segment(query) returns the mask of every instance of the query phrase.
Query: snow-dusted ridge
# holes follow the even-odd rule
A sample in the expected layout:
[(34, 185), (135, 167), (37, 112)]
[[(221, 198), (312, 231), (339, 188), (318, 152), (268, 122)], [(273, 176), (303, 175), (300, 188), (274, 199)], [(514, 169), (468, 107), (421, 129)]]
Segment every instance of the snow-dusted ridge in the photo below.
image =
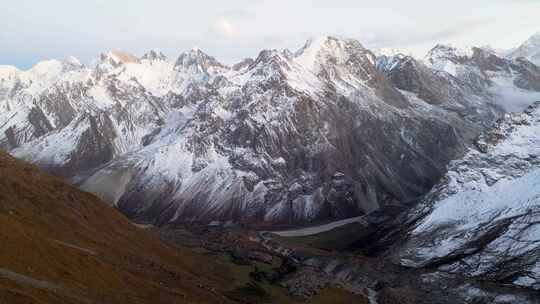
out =
[(401, 264), (417, 267), (434, 265), (445, 271), (498, 281), (540, 290), (540, 106), (540, 100), (523, 113), (507, 114), (499, 121), (495, 127), (479, 139), (477, 148), (473, 148), (461, 159), (454, 161), (450, 164), (448, 173), (413, 213), (414, 217), (421, 217), (410, 233), (410, 238), (401, 250)]

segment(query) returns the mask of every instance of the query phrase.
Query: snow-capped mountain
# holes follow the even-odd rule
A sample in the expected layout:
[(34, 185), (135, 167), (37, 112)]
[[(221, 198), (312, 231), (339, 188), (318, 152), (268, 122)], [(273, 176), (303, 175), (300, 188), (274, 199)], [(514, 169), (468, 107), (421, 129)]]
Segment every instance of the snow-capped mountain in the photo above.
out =
[(484, 90), (493, 95), (500, 96), (494, 100), (499, 106), (507, 111), (519, 112), (531, 103), (531, 97), (534, 99), (540, 99), (540, 95), (531, 96), (530, 91), (536, 91), (540, 90), (539, 67), (522, 58), (518, 58), (514, 60), (505, 59), (499, 56), (491, 50), (484, 48), (477, 48), (459, 49), (451, 46), (443, 45), (438, 45), (429, 52), (424, 60), (429, 67), (434, 70), (443, 71), (468, 84), (478, 90)]
[[(308, 41), (298, 52), (264, 50), (256, 57), (229, 67), (196, 48), (171, 60), (155, 49), (139, 58), (118, 50), (102, 54), (88, 67), (73, 59), (40, 63), (27, 72), (8, 67), (0, 67), (0, 147), (49, 171), (67, 178), (82, 188), (95, 193), (133, 218), (160, 224), (187, 220), (292, 223), (345, 217), (370, 212), (386, 205), (411, 201), (427, 192), (445, 172), (446, 164), (458, 155), (478, 134), (507, 108), (519, 108), (539, 95), (540, 69), (524, 59), (510, 60), (479, 50), (463, 54), (454, 49), (438, 47), (424, 61), (401, 55), (378, 57), (355, 40), (323, 37)], [(519, 92), (523, 102), (518, 104), (511, 101)]]
[(514, 59), (519, 58), (525, 58), (530, 61), (537, 65), (540, 65), (540, 31), (532, 36), (525, 42), (515, 50), (511, 52), (509, 56)]
[(458, 273), (468, 276), (540, 290), (540, 100), (523, 113), (506, 114), (493, 128), (479, 139), (475, 147), (470, 149), (464, 157), (451, 163), (448, 172), (442, 180), (412, 213), (411, 220), (414, 224), (409, 237), (401, 249), (399, 258), (402, 264), (415, 267), (436, 267), (445, 272)]

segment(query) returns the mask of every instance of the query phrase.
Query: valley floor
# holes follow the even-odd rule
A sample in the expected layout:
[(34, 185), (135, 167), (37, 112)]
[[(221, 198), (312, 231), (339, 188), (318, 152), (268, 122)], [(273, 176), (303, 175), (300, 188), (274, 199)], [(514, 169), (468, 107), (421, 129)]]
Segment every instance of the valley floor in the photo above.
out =
[(417, 304), (494, 303), (540, 303), (538, 294), (501, 285), (482, 282), (429, 269), (415, 269), (398, 266), (385, 256), (368, 256), (364, 250), (352, 250), (351, 244), (357, 244), (362, 235), (364, 224), (358, 217), (346, 220), (309, 228), (276, 232), (260, 232), (237, 228), (219, 228), (172, 226), (158, 229), (163, 240), (177, 246), (190, 248), (195, 251), (209, 256), (221, 266), (220, 273), (230, 273), (230, 290), (227, 294), (229, 298), (242, 303), (324, 303)]

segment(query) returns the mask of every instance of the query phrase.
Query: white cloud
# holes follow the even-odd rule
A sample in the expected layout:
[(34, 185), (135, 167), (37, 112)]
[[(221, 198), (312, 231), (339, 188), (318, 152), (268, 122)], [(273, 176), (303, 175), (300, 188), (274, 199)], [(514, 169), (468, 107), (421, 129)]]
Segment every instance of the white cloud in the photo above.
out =
[(222, 16), (221, 16), (216, 19), (214, 23), (213, 28), (214, 33), (223, 38), (230, 39), (237, 37), (237, 33), (238, 34), (236, 29), (233, 25), (226, 17)]

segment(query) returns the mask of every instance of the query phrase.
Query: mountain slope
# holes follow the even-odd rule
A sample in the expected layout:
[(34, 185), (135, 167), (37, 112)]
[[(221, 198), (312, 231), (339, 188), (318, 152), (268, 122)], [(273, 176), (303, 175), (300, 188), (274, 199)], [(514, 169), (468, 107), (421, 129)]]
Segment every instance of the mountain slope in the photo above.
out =
[(477, 148), (471, 149), (462, 159), (452, 162), (446, 175), (412, 214), (411, 220), (414, 224), (408, 239), (400, 250), (399, 258), (402, 264), (415, 267), (436, 267), (443, 271), (462, 274), (487, 280), (531, 288), (536, 290), (540, 290), (540, 160), (540, 101), (521, 114), (509, 114), (504, 116), (493, 129), (488, 132), (478, 141)]
[(156, 236), (133, 225), (123, 216), (92, 195), (77, 190), (57, 179), (41, 173), (37, 168), (20, 162), (2, 152), (0, 158), (0, 224), (2, 228), (0, 232), (0, 302), (5, 303), (177, 303), (223, 303), (227, 301), (216, 292), (210, 292), (210, 288), (219, 288), (220, 281), (211, 275), (203, 274), (205, 267), (211, 261), (187, 251), (176, 251), (160, 243)]

